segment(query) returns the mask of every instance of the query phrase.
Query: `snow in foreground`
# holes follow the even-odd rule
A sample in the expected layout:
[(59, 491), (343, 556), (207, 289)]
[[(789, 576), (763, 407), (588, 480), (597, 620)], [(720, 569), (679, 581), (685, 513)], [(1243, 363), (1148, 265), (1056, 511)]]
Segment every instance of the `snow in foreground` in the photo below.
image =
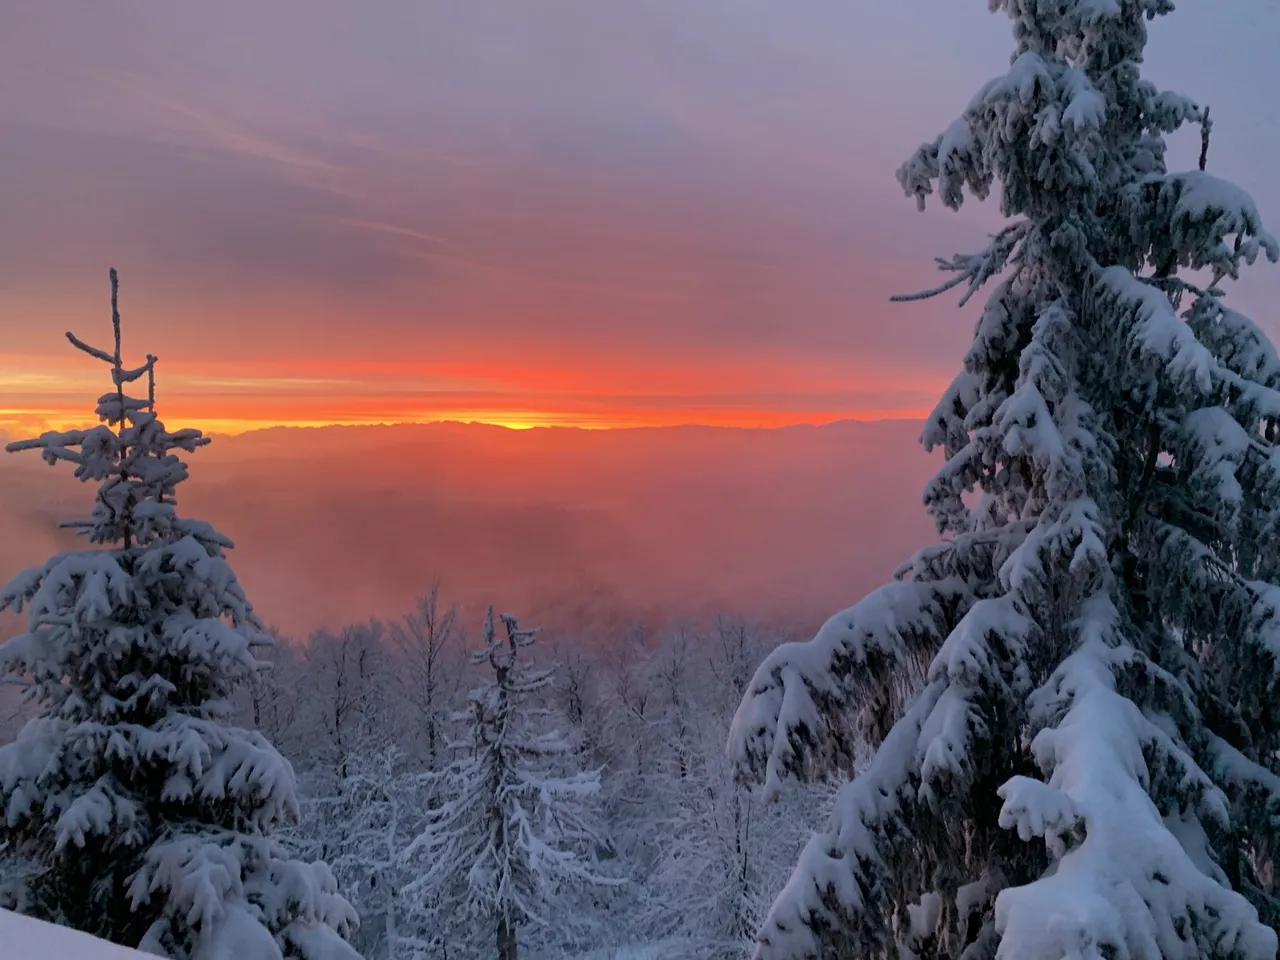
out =
[[(55, 925), (0, 909), (0, 942), (5, 960), (148, 960), (147, 955), (116, 945), (68, 928)], [(583, 955), (579, 960), (655, 960), (664, 955), (661, 945), (638, 945)]]
[(142, 960), (144, 955), (71, 929), (58, 926), (0, 909), (0, 940), (6, 960)]

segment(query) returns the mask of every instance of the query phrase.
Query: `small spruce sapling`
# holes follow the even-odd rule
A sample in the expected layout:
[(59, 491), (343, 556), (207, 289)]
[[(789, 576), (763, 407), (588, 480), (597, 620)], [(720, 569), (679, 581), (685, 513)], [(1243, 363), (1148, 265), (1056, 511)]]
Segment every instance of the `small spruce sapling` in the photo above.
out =
[[(77, 479), (98, 485), (91, 517), (71, 523), (93, 546), (60, 554), (17, 576), (0, 593), (0, 608), (27, 612), (27, 631), (0, 644), (0, 674), (25, 678), (27, 699), (39, 709), (13, 742), (0, 748), (0, 836), (5, 856), (29, 866), (6, 891), (6, 905), (117, 942), (181, 960), (301, 957), (307, 960), (348, 960), (357, 956), (342, 938), (357, 920), (326, 866), (290, 860), (269, 834), (297, 812), (291, 767), (262, 735), (228, 725), (232, 694), (261, 668), (251, 649), (269, 640), (224, 555), (233, 543), (208, 524), (178, 515), (175, 492), (188, 473), (177, 451), (190, 453), (209, 442), (196, 430), (169, 431), (155, 414), (155, 356), (133, 369), (122, 364), (116, 272), (111, 270), (113, 351), (98, 350), (67, 333), (73, 346), (110, 366), (113, 388), (97, 401), (98, 427), (56, 432), (8, 444), (8, 451), (39, 450), (47, 463), (71, 462)], [(147, 378), (147, 399), (129, 397), (124, 387)]]
[(491, 608), (485, 622), (485, 648), (473, 654), (473, 663), (489, 665), (495, 678), (470, 694), (470, 710), (458, 717), (470, 725), (464, 741), (450, 745), (458, 758), (430, 778), (435, 782), (443, 802), (428, 812), (425, 829), (405, 850), (406, 861), (423, 864), (421, 874), (402, 889), (405, 897), (415, 897), (450, 916), (457, 907), (486, 926), (496, 938), (498, 960), (517, 960), (519, 927), (554, 920), (553, 906), (572, 888), (618, 883), (596, 870), (591, 856), (600, 839), (591, 802), (599, 790), (599, 771), (587, 771), (561, 777), (551, 773), (554, 762), (571, 754), (572, 744), (560, 732), (540, 729), (546, 710), (533, 705), (533, 696), (551, 684), (555, 668), (534, 669), (521, 655), (534, 642), (537, 631), (521, 629), (513, 616), (501, 615), (504, 635), (497, 635)]

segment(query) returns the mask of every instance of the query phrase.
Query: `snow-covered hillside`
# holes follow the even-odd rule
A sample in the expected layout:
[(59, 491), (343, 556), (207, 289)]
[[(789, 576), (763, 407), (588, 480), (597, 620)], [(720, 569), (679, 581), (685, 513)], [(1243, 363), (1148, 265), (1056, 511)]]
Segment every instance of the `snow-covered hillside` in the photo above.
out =
[(146, 955), (98, 939), (71, 929), (47, 923), (0, 909), (0, 942), (5, 960), (142, 960)]

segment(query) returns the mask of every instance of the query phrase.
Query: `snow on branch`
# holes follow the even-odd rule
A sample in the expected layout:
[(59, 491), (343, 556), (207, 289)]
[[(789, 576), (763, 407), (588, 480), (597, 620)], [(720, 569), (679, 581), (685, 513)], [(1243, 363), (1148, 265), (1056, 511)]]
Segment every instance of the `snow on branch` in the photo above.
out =
[[(1116, 689), (1113, 668), (1115, 652), (1101, 637), (1116, 626), (1112, 607), (1112, 620), (1062, 663), (1032, 700), (1043, 727), (1031, 743), (1032, 754), (1054, 790), (1071, 800), (1069, 808), (1056, 801), (1040, 810), (1046, 817), (1076, 811), (1084, 823), (1084, 840), (1064, 853), (1055, 870), (1025, 886), (1007, 888), (997, 899), (996, 913), (1002, 956), (1089, 955), (1202, 956), (1195, 944), (1214, 944), (1228, 956), (1274, 958), (1277, 934), (1259, 923), (1253, 906), (1202, 868), (1194, 836), (1204, 837), (1202, 816), (1225, 824), (1226, 810), (1219, 791), (1178, 742)], [(1151, 796), (1167, 796), (1170, 789), (1178, 789), (1181, 799), (1159, 809)], [(1022, 829), (1025, 821), (1011, 813), (1006, 822)]]
[(962, 307), (987, 281), (1004, 270), (1018, 245), (1023, 241), (1028, 232), (1029, 224), (1023, 221), (1008, 226), (994, 236), (986, 248), (978, 254), (966, 255), (955, 255), (950, 261), (938, 257), (937, 261), (940, 270), (957, 273), (954, 277), (937, 287), (913, 294), (895, 295), (890, 298), (891, 302), (911, 302), (935, 297), (965, 283), (969, 285), (958, 303)]
[(1100, 270), (1095, 287), (1095, 296), (1100, 306), (1113, 308), (1130, 315), (1128, 340), (1130, 347), (1139, 357), (1161, 364), (1169, 376), (1206, 394), (1211, 393), (1217, 364), (1212, 354), (1196, 337), (1190, 326), (1178, 318), (1167, 298), (1157, 287), (1144, 282), (1122, 267), (1114, 266)]
[(767, 796), (776, 796), (785, 776), (811, 777), (830, 768), (852, 749), (836, 720), (862, 695), (892, 710), (910, 691), (896, 693), (886, 684), (894, 670), (922, 676), (923, 666), (933, 657), (958, 617), (967, 592), (959, 577), (937, 582), (898, 582), (879, 588), (853, 607), (831, 618), (809, 642), (784, 644), (771, 653), (759, 667), (732, 721), (728, 751), (741, 775), (764, 782)]
[[(909, 887), (912, 877), (892, 876), (897, 854), (908, 841), (920, 813), (915, 773), (917, 748), (923, 726), (945, 692), (945, 681), (935, 681), (922, 690), (883, 741), (868, 769), (840, 790), (828, 829), (813, 836), (802, 851), (790, 880), (777, 897), (760, 932), (754, 960), (787, 960), (841, 955), (838, 947), (886, 950), (893, 943), (880, 908), (895, 880)], [(862, 927), (863, 936), (848, 935)]]
[[(982, 86), (958, 119), (933, 141), (922, 145), (896, 172), (904, 193), (915, 198), (922, 211), (936, 181), (944, 205), (957, 211), (963, 204), (965, 186), (978, 200), (986, 199), (997, 174), (1005, 174), (1011, 164), (1007, 153), (1024, 145), (1036, 145), (1062, 163), (1052, 173), (1082, 187), (1097, 188), (1091, 157), (1098, 145), (1099, 133), (1107, 118), (1106, 99), (1083, 70), (1026, 48), (1015, 57), (1007, 72)], [(1048, 174), (1048, 163), (1040, 169)]]
[[(113, 379), (118, 385), (135, 381), (146, 375), (153, 375), (156, 362), (158, 358), (148, 354), (147, 362), (140, 366), (132, 369), (119, 369), (113, 370)], [(151, 402), (149, 398), (147, 404), (148, 408)]]
[(68, 331), (65, 335), (74, 347), (96, 358), (109, 364), (115, 365), (117, 361), (116, 357), (111, 354), (97, 348), (93, 347), (78, 339), (72, 332)]
[(1232, 183), (1201, 171), (1190, 171), (1151, 179), (1145, 191), (1147, 208), (1141, 222), (1151, 245), (1150, 262), (1160, 265), (1162, 274), (1167, 275), (1177, 266), (1193, 269), (1212, 268), (1216, 280), (1226, 277), (1238, 280), (1240, 264), (1253, 264), (1261, 253), (1273, 262), (1280, 260), (1280, 242), (1265, 228), (1255, 202), (1247, 191)]
[(1015, 776), (999, 788), (998, 795), (1004, 802), (999, 815), (999, 825), (1006, 829), (1015, 829), (1021, 839), (1026, 841), (1036, 837), (1043, 838), (1051, 854), (1056, 858), (1061, 858), (1069, 847), (1082, 842), (1084, 835), (1084, 821), (1071, 796), (1041, 781), (1026, 776)]
[(1177, 278), (1170, 278), (1174, 287), (1188, 290), (1198, 298), (1188, 312), (1187, 321), (1200, 341), (1212, 351), (1222, 365), (1233, 372), (1243, 385), (1249, 383), (1274, 390), (1280, 388), (1280, 356), (1263, 330), (1247, 316), (1226, 306), (1218, 296), (1197, 288)]

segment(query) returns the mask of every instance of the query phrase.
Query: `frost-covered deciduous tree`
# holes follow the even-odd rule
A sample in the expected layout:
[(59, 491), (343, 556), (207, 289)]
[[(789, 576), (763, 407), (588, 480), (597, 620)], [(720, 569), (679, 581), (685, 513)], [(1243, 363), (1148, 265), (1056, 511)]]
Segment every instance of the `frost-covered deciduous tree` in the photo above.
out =
[(366, 958), (406, 958), (428, 952), (446, 930), (438, 929), (435, 918), (425, 916), (420, 904), (403, 897), (403, 889), (413, 876), (400, 853), (420, 831), (428, 797), (422, 777), (411, 767), (408, 757), (396, 745), (367, 738), (348, 759), (345, 777), (338, 786), (303, 796), (300, 824), (288, 834), (289, 846), (301, 856), (319, 858), (329, 864), (340, 886), (361, 917), (361, 926), (351, 940)]
[(258, 655), (263, 667), (237, 695), (235, 716), (240, 723), (260, 732), (287, 757), (297, 756), (310, 737), (303, 722), (301, 706), (309, 697), (302, 679), (302, 648), (280, 636), (278, 631), (273, 628), (267, 631), (272, 641), (271, 646)]
[(1276, 954), (1280, 717), (1280, 359), (1258, 327), (1225, 304), (1221, 284), (1262, 253), (1274, 261), (1280, 253), (1246, 192), (1203, 171), (1169, 173), (1163, 137), (1187, 123), (1207, 122), (1207, 110), (1140, 77), (1148, 21), (1173, 11), (1171, 0), (991, 0), (1013, 20), (1016, 49), (1008, 69), (980, 89), (958, 120), (907, 160), (897, 178), (921, 206), (935, 189), (952, 209), (999, 186), (1008, 224), (982, 252), (943, 263), (967, 296), (997, 277), (961, 371), (928, 420), (922, 442), (947, 454), (924, 499), (945, 539), (907, 562), (895, 582), (830, 620), (810, 642), (782, 646), (762, 663), (736, 715), (729, 750), (740, 766), (776, 791), (782, 778), (827, 767), (850, 746), (833, 732), (851, 715), (878, 750), (868, 769), (844, 788), (828, 828), (810, 841), (759, 935), (758, 958), (916, 955), (1051, 960), (1058, 958), (1273, 958)]
[(297, 852), (329, 862), (332, 855), (349, 843), (348, 827), (354, 801), (351, 791), (353, 773), (390, 745), (398, 743), (396, 719), (406, 711), (394, 695), (393, 669), (381, 623), (373, 620), (346, 626), (335, 632), (321, 630), (311, 634), (295, 665), (293, 681), (304, 691), (292, 733), (298, 785), (302, 800), (302, 819), (286, 832), (285, 843)]
[(648, 810), (647, 841), (655, 853), (654, 871), (646, 877), (647, 897), (638, 917), (647, 933), (681, 945), (683, 955), (702, 960), (738, 960), (748, 954), (775, 895), (783, 888), (792, 862), (829, 804), (832, 789), (827, 782), (805, 786), (771, 804), (734, 782), (732, 767), (723, 750), (729, 714), (709, 711), (690, 711), (685, 714), (692, 726), (678, 753), (668, 754), (653, 776), (656, 801)]
[(481, 922), (496, 937), (498, 960), (517, 960), (517, 930), (525, 923), (568, 922), (569, 917), (553, 916), (551, 908), (569, 888), (612, 884), (592, 863), (598, 836), (591, 800), (599, 790), (598, 770), (556, 777), (553, 763), (570, 752), (570, 742), (558, 732), (539, 729), (546, 710), (536, 706), (531, 696), (549, 686), (555, 669), (534, 669), (520, 655), (534, 641), (535, 631), (521, 629), (514, 617), (502, 615), (503, 636), (496, 635), (491, 609), (485, 624), (486, 647), (473, 655), (473, 662), (489, 664), (495, 680), (471, 692), (468, 737), (455, 747), (464, 754), (430, 779), (437, 781), (442, 802), (428, 812), (425, 830), (404, 850), (407, 861), (422, 865), (420, 875), (404, 887), (405, 897), (415, 897), (448, 915), (460, 910)]
[(643, 780), (648, 770), (648, 752), (651, 738), (652, 714), (656, 714), (653, 693), (648, 675), (650, 671), (648, 638), (642, 624), (632, 622), (606, 651), (612, 676), (611, 702), (606, 721), (606, 732), (618, 748), (615, 766), (627, 768), (638, 780)]
[[(93, 546), (60, 554), (18, 576), (0, 592), (0, 609), (27, 610), (27, 631), (0, 645), (0, 672), (27, 680), (27, 696), (39, 710), (13, 742), (0, 748), (0, 836), (6, 855), (29, 866), (9, 895), (9, 905), (107, 939), (171, 957), (198, 960), (298, 957), (317, 960), (358, 956), (343, 938), (356, 919), (326, 866), (291, 860), (269, 833), (296, 812), (292, 768), (263, 736), (228, 724), (232, 693), (260, 669), (251, 649), (269, 640), (224, 555), (231, 542), (207, 524), (178, 516), (174, 494), (188, 472), (176, 451), (191, 452), (208, 442), (195, 430), (168, 431), (154, 412), (154, 356), (132, 370), (122, 364), (115, 271), (111, 271), (114, 351), (94, 348), (67, 334), (74, 346), (110, 366), (113, 388), (97, 402), (101, 425), (8, 444), (9, 451), (37, 449), (48, 463), (71, 462), (79, 479), (98, 485), (92, 516), (73, 523)], [(149, 398), (136, 400), (123, 392), (129, 383), (146, 380)]]
[(700, 960), (736, 960), (746, 955), (775, 895), (782, 889), (794, 858), (829, 806), (834, 786), (827, 780), (792, 791), (771, 804), (734, 782), (733, 767), (722, 748), (733, 712), (766, 645), (762, 636), (743, 621), (720, 617), (709, 635), (678, 628), (665, 637), (648, 660), (647, 678), (655, 703), (646, 725), (656, 741), (644, 792), (630, 790), (642, 798), (642, 809), (630, 812), (643, 832), (643, 846), (653, 853), (652, 870), (643, 876), (645, 896), (637, 911), (641, 930)]
[(315, 759), (329, 768), (338, 779), (344, 778), (353, 754), (367, 748), (367, 739), (375, 732), (385, 738), (390, 716), (388, 697), (391, 682), (387, 651), (383, 645), (384, 629), (378, 620), (348, 625), (335, 633), (321, 630), (310, 636), (304, 657), (304, 674), (309, 693), (307, 719), (314, 734)]
[(458, 609), (455, 605), (443, 606), (440, 600), (440, 582), (435, 580), (427, 592), (418, 598), (414, 610), (392, 625), (390, 633), (397, 659), (395, 674), (403, 700), (411, 707), (416, 719), (415, 738), (425, 753), (428, 769), (435, 770), (440, 765), (443, 742), (442, 725), (450, 710), (460, 677), (458, 652), (463, 646), (463, 632), (458, 621)]

